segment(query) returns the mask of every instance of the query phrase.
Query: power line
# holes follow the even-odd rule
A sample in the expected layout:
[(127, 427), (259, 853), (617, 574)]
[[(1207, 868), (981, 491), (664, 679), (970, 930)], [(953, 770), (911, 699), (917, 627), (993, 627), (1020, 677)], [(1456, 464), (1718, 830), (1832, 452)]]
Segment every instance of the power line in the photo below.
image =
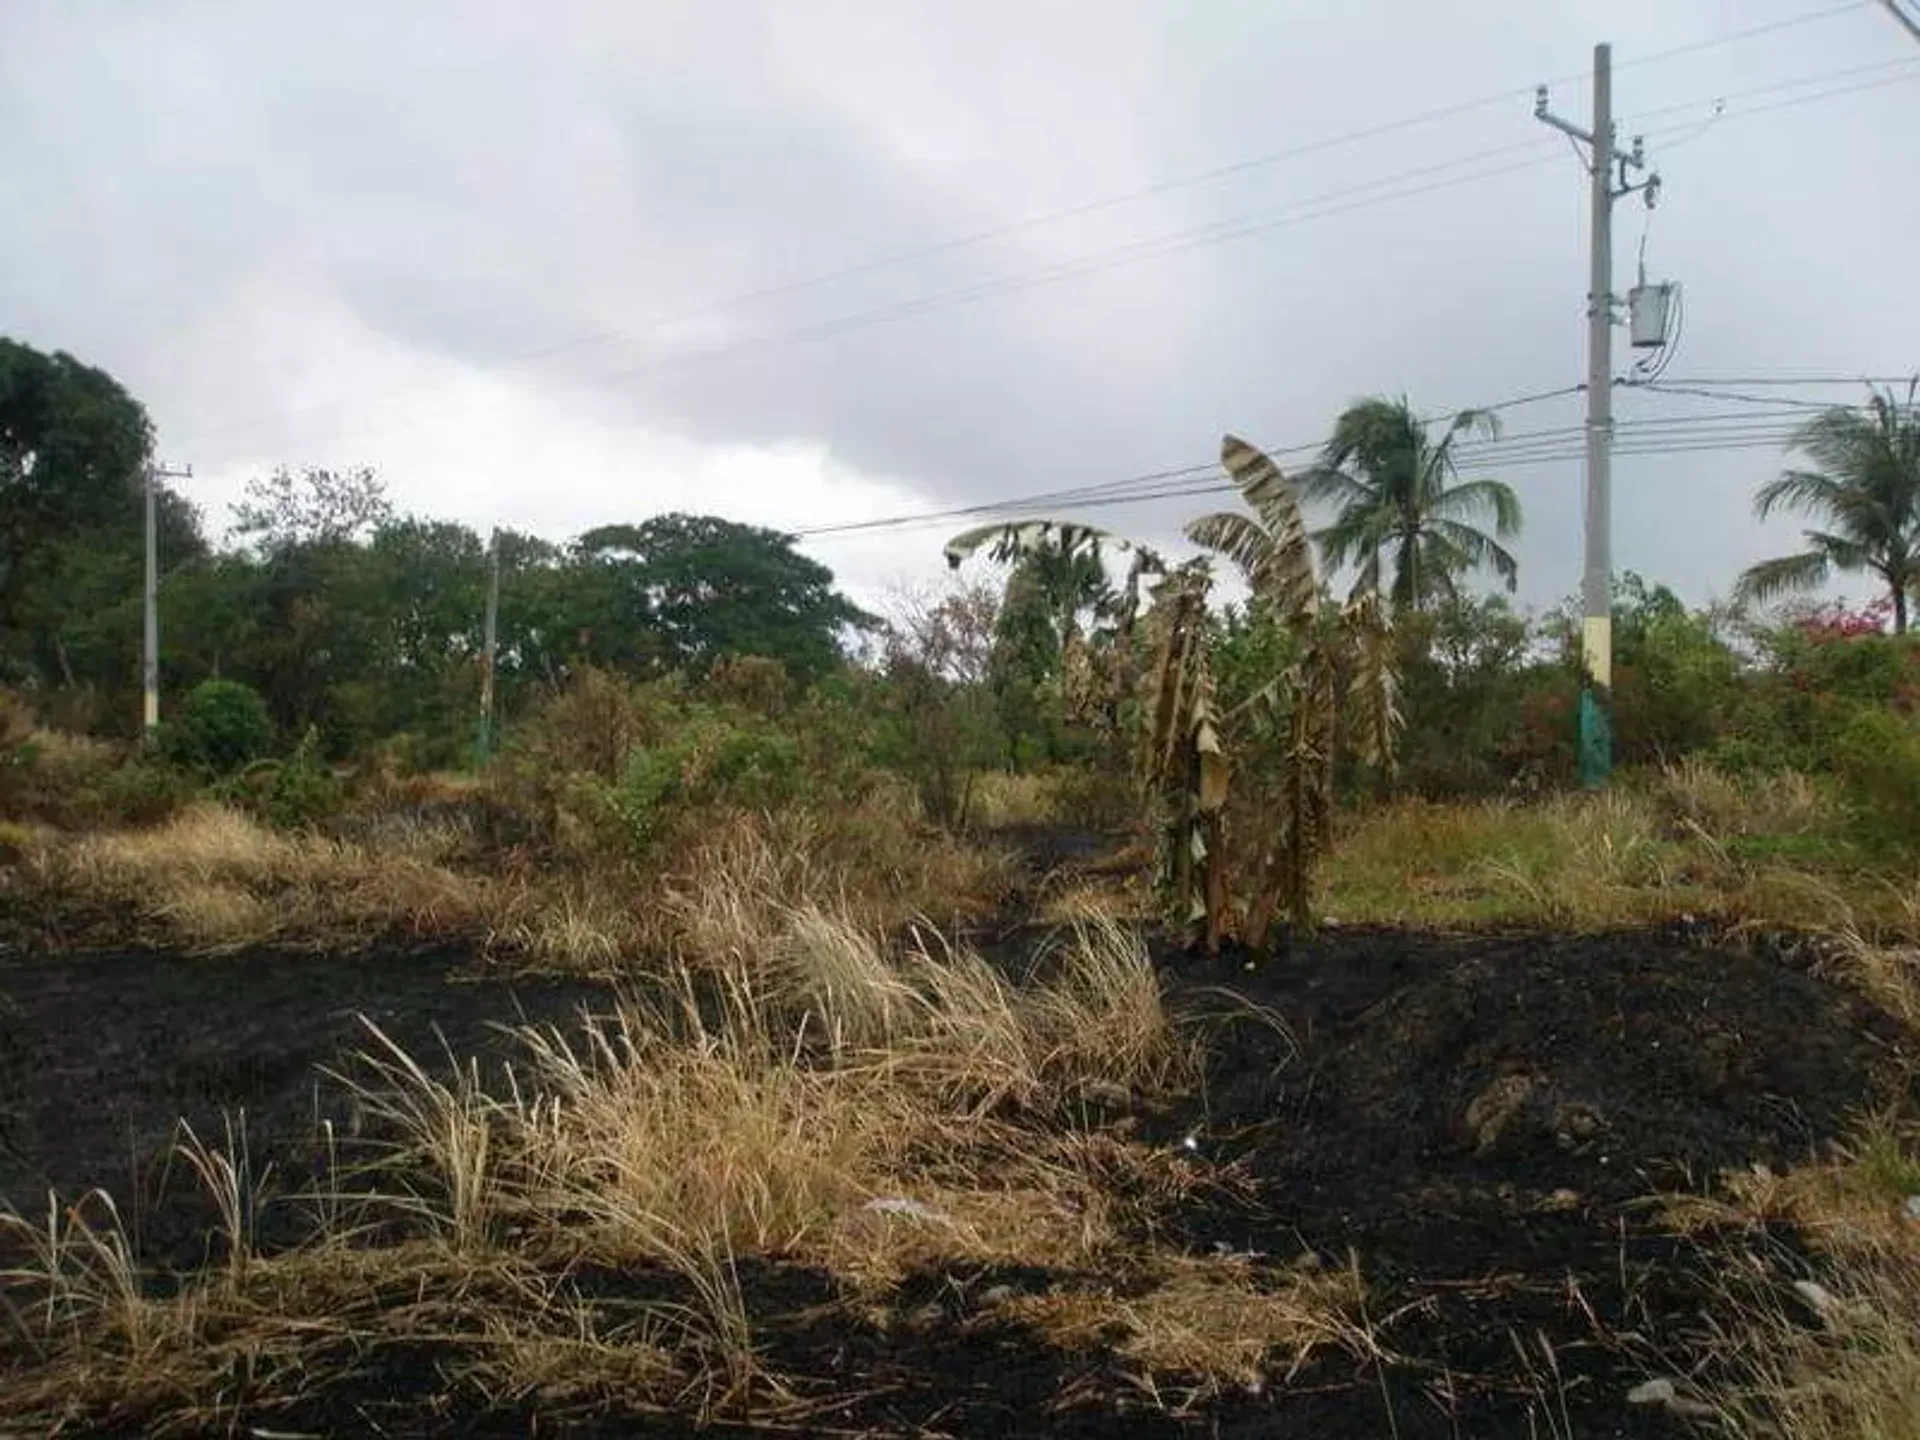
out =
[[(936, 510), (802, 528), (793, 532), (797, 538), (821, 538), (963, 521), (1000, 513), (1012, 519), (1045, 507), (1084, 508), (1231, 491), (1231, 485), (1219, 481), (1216, 461), (1146, 472), (1126, 478)], [(1654, 416), (1619, 422), (1619, 453), (1652, 455), (1773, 446), (1787, 442), (1799, 427), (1798, 411), (1781, 407), (1806, 403), (1763, 397), (1752, 397), (1771, 408), (1761, 414)], [(1531, 465), (1577, 459), (1582, 453), (1583, 425), (1567, 425), (1460, 443), (1455, 449), (1462, 459), (1476, 465)], [(1536, 392), (1478, 408), (1497, 412), (1581, 392), (1585, 386), (1574, 385)], [(1266, 449), (1276, 459), (1318, 454), (1327, 443), (1323, 440)], [(1446, 419), (1451, 412), (1439, 411), (1421, 418), (1426, 422)], [(1664, 393), (1676, 387), (1643, 385), (1633, 388)], [(1704, 398), (1726, 398), (1714, 392), (1697, 392)]]
[[(1219, 479), (1217, 461), (1159, 470), (1118, 480), (944, 509), (804, 528), (792, 532), (798, 539), (815, 539), (960, 522), (1000, 513), (1015, 521), (1041, 506), (1085, 509), (1229, 492), (1232, 484)], [(1662, 455), (1774, 447), (1786, 442), (1797, 430), (1797, 423), (1760, 423), (1791, 412), (1774, 411), (1774, 416), (1669, 416), (1620, 422), (1617, 454)], [(1478, 441), (1463, 441), (1455, 448), (1462, 461), (1478, 465), (1533, 465), (1575, 460), (1583, 454), (1583, 426), (1573, 425)], [(1567, 386), (1479, 408), (1501, 410), (1576, 393), (1584, 387)], [(1324, 448), (1325, 440), (1266, 449), (1275, 459), (1316, 453)], [(1444, 412), (1427, 419), (1446, 418)]]
[[(1062, 505), (1098, 501), (1140, 485), (1217, 474), (1217, 460), (1156, 471), (1121, 479), (1020, 497), (1011, 497), (937, 511), (863, 521), (841, 522), (791, 532), (802, 538), (884, 529), (909, 521), (953, 521), (1042, 505)], [(1584, 387), (1574, 385), (1522, 394), (1491, 405), (1474, 407), (1488, 413), (1505, 411), (1576, 393)], [(1327, 444), (1325, 439), (1300, 444), (1268, 447), (1266, 453), (1277, 459), (1316, 454)], [(1454, 412), (1438, 412), (1422, 418), (1424, 424), (1447, 417)]]
[[(914, 248), (859, 261), (832, 270), (760, 287), (623, 327), (612, 327), (514, 352), (488, 363), (485, 368), (498, 369), (534, 362), (640, 333), (649, 333), (772, 298), (822, 288), (839, 281), (970, 248), (1161, 195), (1172, 193), (1476, 111), (1532, 93), (1530, 86), (1508, 88), (1394, 120), (1349, 131), (1151, 184), (1134, 190), (1027, 217)], [(1866, 5), (1872, 0), (1849, 0), (1841, 4), (1671, 47), (1622, 63), (1644, 65), (1828, 19)], [(307, 413), (351, 405), (356, 396), (299, 407)], [(200, 441), (232, 431), (218, 427), (195, 434)], [(394, 393), (390, 389), (368, 393), (364, 398), (375, 399)], [(1583, 78), (1574, 74), (1548, 83), (1562, 83)], [(1808, 81), (1759, 88), (1765, 91)]]
[[(1004, 516), (1010, 521), (1033, 517), (1044, 509), (1088, 509), (1167, 498), (1229, 492), (1233, 486), (1218, 480), (1218, 463), (1206, 463), (1087, 486), (1074, 491), (1010, 498), (949, 509), (806, 528), (791, 533), (802, 539), (831, 537), (952, 523), (994, 515)], [(1662, 422), (1626, 422), (1618, 451), (1628, 455), (1655, 455), (1752, 448), (1773, 448), (1788, 442), (1796, 431), (1796, 425), (1699, 426), (1691, 431), (1641, 435), (1637, 427)], [(1478, 466), (1527, 466), (1579, 459), (1583, 455), (1582, 426), (1571, 426), (1555, 431), (1534, 432), (1525, 443), (1479, 442), (1462, 450), (1461, 461)], [(1320, 444), (1268, 449), (1274, 457), (1315, 452)]]
[(1850, 409), (1855, 407), (1835, 405), (1831, 403), (1770, 396), (1751, 395), (1743, 392), (1704, 389), (1686, 385), (1663, 382), (1649, 382), (1633, 386), (1653, 393), (1688, 396), (1734, 403), (1764, 406), (1786, 406), (1804, 410), (1823, 411), (1836, 408)]
[(1913, 374), (1900, 375), (1792, 375), (1721, 377), (1703, 377), (1685, 376), (1660, 382), (1663, 386), (1686, 385), (1692, 386), (1787, 387), (1849, 386), (1908, 383), (1916, 378)]
[[(1282, 229), (1504, 176), (1555, 160), (1559, 151), (1553, 142), (1524, 142), (1482, 151), (1330, 191), (1288, 205), (1170, 233), (1028, 271), (998, 277), (906, 301), (852, 313), (788, 331), (759, 336), (710, 351), (657, 358), (598, 376), (599, 383), (730, 360), (750, 353), (826, 339), (943, 310), (1036, 289)], [(1779, 109), (1920, 78), (1920, 63), (1897, 76), (1861, 85), (1836, 88), (1773, 105), (1729, 113), (1728, 119), (1749, 118)], [(1403, 183), (1524, 151), (1528, 158), (1421, 185)], [(1651, 138), (1687, 127), (1675, 125), (1647, 132)]]
[[(1723, 36), (1705, 38), (1699, 41), (1685, 43), (1648, 55), (1630, 58), (1619, 62), (1614, 66), (1616, 71), (1641, 66), (1804, 25), (1825, 20), (1868, 7), (1874, 0), (1843, 0), (1839, 4), (1761, 24)], [(1583, 73), (1571, 78), (1586, 79)]]
[[(1009, 524), (1040, 517), (1019, 511), (1011, 502), (995, 506), (968, 507), (956, 513), (917, 514), (844, 526), (820, 527), (790, 532), (797, 540), (847, 538), (855, 534), (928, 528), (995, 512), (1005, 515)], [(1728, 436), (1713, 436), (1648, 443), (1624, 442), (1616, 447), (1616, 454), (1641, 457), (1664, 457), (1778, 448), (1790, 438), (1790, 431), (1780, 429)], [(1077, 510), (1104, 509), (1159, 500), (1234, 493), (1234, 485), (1222, 479), (1166, 486), (1081, 501), (1070, 508)], [(1503, 459), (1502, 464), (1532, 467), (1578, 462), (1584, 458), (1584, 446), (1567, 446)]]
[[(1791, 425), (1762, 425), (1703, 429), (1693, 433), (1641, 436), (1628, 423), (1629, 434), (1619, 445), (1620, 454), (1656, 456), (1775, 447), (1790, 439), (1798, 427)], [(1217, 462), (1115, 482), (1116, 487), (1143, 481), (1191, 475), (1189, 482), (1107, 494), (1090, 493), (1101, 487), (1087, 487), (1089, 494), (1077, 503), (1077, 508), (1103, 507), (1161, 499), (1232, 492), (1232, 483), (1219, 479)], [(1020, 514), (1042, 497), (1026, 497), (935, 512), (926, 512), (838, 526), (825, 526), (794, 532), (799, 539), (890, 528), (917, 528), (999, 512), (1014, 521), (1035, 516)], [(1500, 442), (1477, 442), (1475, 450), (1461, 458), (1474, 464), (1533, 465), (1572, 461), (1583, 457), (1583, 446), (1576, 443), (1582, 427), (1570, 427), (1559, 440), (1491, 453)], [(1294, 450), (1311, 450), (1318, 447), (1302, 445)], [(1267, 453), (1278, 455), (1286, 452), (1274, 448)]]
[[(1522, 142), (1485, 150), (1325, 192), (1305, 200), (1083, 255), (1077, 258), (843, 316), (696, 354), (660, 357), (598, 376), (602, 383), (672, 369), (727, 360), (756, 351), (819, 340), (980, 301), (1023, 292), (1116, 269), (1507, 175), (1555, 160), (1559, 152), (1555, 143)], [(1726, 120), (1737, 120), (1898, 83), (1920, 80), (1920, 62), (1893, 76), (1867, 83), (1837, 87), (1773, 104), (1727, 113)], [(1422, 185), (1404, 183), (1502, 156), (1525, 153), (1529, 158)], [(1649, 139), (1683, 130), (1688, 126), (1668, 126), (1646, 132)], [(1808, 77), (1802, 84), (1825, 77)]]

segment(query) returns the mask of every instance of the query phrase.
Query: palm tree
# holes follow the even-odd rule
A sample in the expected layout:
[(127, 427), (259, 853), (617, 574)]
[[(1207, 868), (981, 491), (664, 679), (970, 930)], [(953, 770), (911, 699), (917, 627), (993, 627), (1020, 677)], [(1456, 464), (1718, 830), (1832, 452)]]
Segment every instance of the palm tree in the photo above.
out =
[(1818, 518), (1827, 528), (1805, 530), (1806, 551), (1757, 563), (1741, 575), (1737, 594), (1757, 602), (1824, 585), (1835, 571), (1876, 573), (1885, 585), (1892, 601), (1896, 634), (1907, 630), (1909, 595), (1920, 586), (1920, 413), (1911, 384), (1904, 405), (1889, 392), (1873, 391), (1865, 408), (1834, 406), (1810, 420), (1796, 434), (1790, 447), (1809, 457), (1818, 469), (1788, 470), (1761, 488), (1755, 499), (1755, 513), (1764, 520), (1777, 508), (1784, 507)]
[[(1302, 495), (1310, 501), (1333, 502), (1338, 508), (1335, 520), (1315, 535), (1329, 565), (1355, 564), (1361, 569), (1356, 591), (1380, 590), (1381, 570), (1390, 550), (1393, 576), (1389, 594), (1396, 609), (1418, 609), (1432, 599), (1453, 597), (1459, 575), (1491, 563), (1511, 591), (1517, 586), (1517, 560), (1498, 542), (1519, 533), (1521, 506), (1510, 486), (1491, 478), (1459, 482), (1453, 446), (1460, 435), (1498, 435), (1498, 418), (1489, 411), (1465, 410), (1455, 416), (1437, 443), (1406, 401), (1375, 397), (1344, 410), (1317, 466), (1301, 477)], [(1492, 536), (1479, 526), (1490, 518)]]

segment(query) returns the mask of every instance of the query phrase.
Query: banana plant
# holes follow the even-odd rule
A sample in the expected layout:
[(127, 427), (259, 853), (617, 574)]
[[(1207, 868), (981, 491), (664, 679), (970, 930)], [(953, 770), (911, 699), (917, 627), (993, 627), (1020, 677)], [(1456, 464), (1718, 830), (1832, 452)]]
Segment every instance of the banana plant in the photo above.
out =
[(1318, 566), (1296, 490), (1269, 456), (1235, 435), (1223, 439), (1222, 464), (1253, 514), (1226, 512), (1200, 517), (1185, 528), (1191, 542), (1224, 555), (1240, 569), (1254, 602), (1291, 635), (1296, 658), (1245, 703), (1284, 713), (1287, 738), (1277, 814), (1262, 828), (1264, 853), (1253, 866), (1251, 887), (1244, 899), (1241, 939), (1257, 951), (1265, 946), (1274, 915), (1284, 911), (1298, 929), (1311, 929), (1314, 870), (1332, 842), (1333, 790), (1343, 691), (1357, 755), (1383, 772), (1391, 767), (1400, 724), (1390, 620), (1376, 588), (1363, 583), (1336, 617), (1324, 615)]
[[(1315, 553), (1294, 487), (1267, 455), (1231, 434), (1223, 440), (1222, 464), (1250, 510), (1206, 515), (1184, 527), (1190, 542), (1224, 556), (1243, 573), (1256, 606), (1288, 631), (1292, 659), (1257, 688), (1236, 713), (1222, 715), (1215, 702), (1208, 600), (1213, 572), (1204, 557), (1171, 567), (1156, 552), (1106, 531), (1062, 521), (1036, 520), (978, 527), (952, 539), (945, 550), (952, 567), (986, 547), (1003, 563), (1038, 545), (1132, 551), (1128, 585), (1106, 618), (1113, 714), (1131, 699), (1140, 718), (1130, 766), (1155, 823), (1162, 895), (1171, 918), (1201, 927), (1210, 954), (1230, 932), (1256, 950), (1265, 947), (1275, 916), (1284, 912), (1298, 929), (1311, 927), (1315, 867), (1331, 846), (1336, 752), (1344, 730), (1357, 757), (1383, 771), (1390, 767), (1400, 725), (1390, 618), (1376, 590), (1362, 586), (1337, 613), (1324, 604)], [(1264, 813), (1238, 837), (1229, 836), (1227, 821), (1236, 733), (1253, 745), (1247, 709), (1258, 706), (1286, 735), (1276, 813)], [(1141, 616), (1141, 591), (1151, 576), (1151, 604)], [(1236, 898), (1229, 882), (1237, 874), (1246, 892)]]

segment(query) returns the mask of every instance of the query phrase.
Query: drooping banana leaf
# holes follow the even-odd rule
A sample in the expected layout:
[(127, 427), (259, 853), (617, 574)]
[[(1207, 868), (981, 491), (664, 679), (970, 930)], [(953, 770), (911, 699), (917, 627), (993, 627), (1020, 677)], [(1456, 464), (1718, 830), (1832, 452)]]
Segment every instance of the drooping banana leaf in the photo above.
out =
[(1140, 549), (1130, 540), (1100, 528), (1069, 521), (1047, 519), (998, 522), (969, 529), (951, 538), (943, 548), (950, 569), (956, 569), (966, 560), (984, 548), (996, 562), (1004, 563), (1035, 551), (1058, 551), (1068, 554), (1090, 551), (1098, 555), (1104, 548), (1125, 551)]
[(1348, 692), (1348, 706), (1355, 749), (1361, 760), (1389, 777), (1394, 771), (1403, 717), (1399, 704), (1398, 659), (1395, 651), (1391, 615), (1377, 591), (1363, 591), (1350, 600), (1342, 614), (1342, 626), (1351, 655), (1352, 671)]
[(1242, 572), (1257, 597), (1274, 607), (1277, 614), (1289, 624), (1303, 624), (1317, 614), (1319, 597), (1317, 563), (1295, 489), (1268, 455), (1235, 436), (1229, 435), (1223, 441), (1222, 462), (1255, 517), (1225, 511), (1192, 521), (1184, 532), (1195, 544), (1224, 553)]

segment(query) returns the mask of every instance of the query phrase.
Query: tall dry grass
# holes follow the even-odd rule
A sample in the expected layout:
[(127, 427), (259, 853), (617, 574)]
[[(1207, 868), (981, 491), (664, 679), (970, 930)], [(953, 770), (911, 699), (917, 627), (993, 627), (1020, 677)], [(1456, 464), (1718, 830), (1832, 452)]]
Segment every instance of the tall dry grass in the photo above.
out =
[[(1892, 1098), (1860, 1114), (1847, 1138), (1822, 1161), (1780, 1173), (1761, 1166), (1723, 1176), (1714, 1194), (1667, 1197), (1664, 1214), (1674, 1229), (1699, 1235), (1708, 1247), (1726, 1246), (1708, 1384), (1702, 1399), (1726, 1433), (1792, 1440), (1920, 1440), (1920, 1120), (1910, 1107), (1911, 1076), (1891, 1086)], [(1846, 910), (1822, 963), (1911, 1026), (1920, 1026), (1920, 950), (1880, 937), (1877, 926)], [(1784, 1233), (1794, 1238), (1784, 1249), (1765, 1240)]]
[(1673, 1207), (1682, 1226), (1715, 1225), (1741, 1232), (1757, 1225), (1789, 1230), (1812, 1252), (1812, 1269), (1797, 1255), (1775, 1266), (1755, 1267), (1750, 1256), (1736, 1255), (1725, 1265), (1714, 1363), (1719, 1380), (1706, 1397), (1729, 1433), (1777, 1436), (1784, 1440), (1920, 1440), (1920, 1223), (1909, 1209), (1920, 1192), (1920, 1131), (1884, 1113), (1863, 1122), (1853, 1141), (1828, 1163), (1778, 1175), (1762, 1171), (1736, 1178), (1720, 1200), (1690, 1199)]
[(454, 823), (413, 820), (383, 825), (358, 840), (279, 832), (231, 808), (203, 802), (152, 828), (69, 836), (44, 831), (19, 836), (16, 881), (72, 911), (134, 916), (156, 941), (203, 953), (231, 952), (269, 944), (340, 950), (400, 937), (466, 940), (543, 964), (606, 971), (669, 954), (705, 960), (747, 953), (780, 928), (783, 911), (816, 896), (862, 924), (892, 931), (920, 918), (946, 927), (989, 912), (1012, 882), (1008, 856), (932, 829), (882, 804), (862, 804), (837, 812), (725, 813), (702, 817), (650, 872), (612, 862), (600, 867), (505, 865), (475, 855), (471, 836)]
[(158, 928), (164, 938), (197, 951), (221, 952), (274, 942), (328, 947), (353, 945), (386, 935), (437, 935), (481, 932), (495, 904), (495, 893), (485, 878), (457, 873), (443, 862), (453, 838), (424, 826), (377, 850), (315, 835), (285, 835), (227, 807), (201, 803), (150, 829), (91, 834), (68, 840), (48, 839), (27, 858), (27, 869), (44, 888), (78, 902), (127, 908)]
[[(365, 1105), (406, 1140), (402, 1154), (435, 1182), (419, 1206), (458, 1247), (488, 1243), (494, 1223), (523, 1225), (566, 1213), (591, 1218), (571, 1231), (600, 1257), (673, 1259), (710, 1246), (885, 1268), (875, 1234), (919, 1240), (887, 1217), (922, 1220), (948, 1249), (1081, 1261), (1114, 1237), (1085, 1224), (1089, 1171), (1071, 1146), (1036, 1145), (1016, 1133), (1021, 1116), (1055, 1121), (1084, 1089), (1159, 1090), (1192, 1078), (1195, 1051), (1164, 1008), (1149, 958), (1137, 937), (1114, 928), (1084, 931), (1065, 944), (1053, 975), (1029, 988), (1016, 985), (971, 951), (922, 943), (895, 950), (846, 919), (807, 906), (790, 913), (784, 933), (718, 965), (678, 965), (668, 978), (577, 1029), (522, 1030), (523, 1065), (509, 1094), (484, 1095), (471, 1079), (439, 1080), (377, 1036), (366, 1057)], [(1063, 1230), (1040, 1223), (1050, 1209), (1074, 1222)]]
[(1330, 867), (1325, 906), (1339, 920), (1387, 923), (1487, 924), (1590, 928), (1694, 919), (1802, 930), (1829, 930), (1841, 912), (1871, 914), (1880, 925), (1902, 919), (1896, 890), (1847, 858), (1845, 816), (1816, 784), (1799, 775), (1730, 776), (1695, 761), (1644, 774), (1627, 774), (1605, 792), (1554, 795), (1538, 801), (1498, 800), (1443, 803), (1404, 799), (1364, 813), (1349, 823)]
[[(5, 1278), (14, 1312), (38, 1353), (19, 1391), (40, 1409), (230, 1425), (223, 1400), (248, 1364), (252, 1392), (314, 1383), (340, 1355), (430, 1343), (446, 1374), (510, 1398), (592, 1386), (606, 1403), (713, 1413), (780, 1404), (791, 1392), (766, 1356), (756, 1298), (741, 1276), (745, 1256), (822, 1266), (881, 1308), (899, 1278), (922, 1267), (999, 1261), (1134, 1278), (1037, 1309), (1066, 1345), (1119, 1347), (1143, 1385), (1252, 1383), (1274, 1352), (1282, 1370), (1314, 1345), (1359, 1343), (1357, 1286), (1324, 1276), (1252, 1276), (1234, 1266), (1141, 1252), (1142, 1222), (1206, 1182), (1185, 1155), (1086, 1127), (1077, 1118), (1085, 1094), (1162, 1094), (1195, 1078), (1195, 1042), (1168, 1012), (1141, 937), (1117, 925), (1090, 925), (1065, 935), (1033, 976), (1016, 981), (973, 952), (929, 938), (900, 943), (821, 905), (799, 905), (722, 957), (680, 963), (579, 1025), (521, 1028), (516, 1062), (501, 1075), (407, 1054), (371, 1025), (357, 1062), (339, 1078), (355, 1091), (381, 1158), (315, 1207), (334, 1228), (307, 1248), (268, 1257), (255, 1245), (269, 1177), (246, 1156), (243, 1125), (220, 1141), (183, 1134), (181, 1155), (214, 1200), (223, 1244), (217, 1269), (175, 1297), (149, 1294), (109, 1201), (0, 1223), (26, 1261)], [(567, 1296), (559, 1278), (584, 1268), (607, 1274), (666, 1272), (679, 1288), (617, 1316)], [(383, 1217), (413, 1236), (397, 1245), (362, 1240)]]

